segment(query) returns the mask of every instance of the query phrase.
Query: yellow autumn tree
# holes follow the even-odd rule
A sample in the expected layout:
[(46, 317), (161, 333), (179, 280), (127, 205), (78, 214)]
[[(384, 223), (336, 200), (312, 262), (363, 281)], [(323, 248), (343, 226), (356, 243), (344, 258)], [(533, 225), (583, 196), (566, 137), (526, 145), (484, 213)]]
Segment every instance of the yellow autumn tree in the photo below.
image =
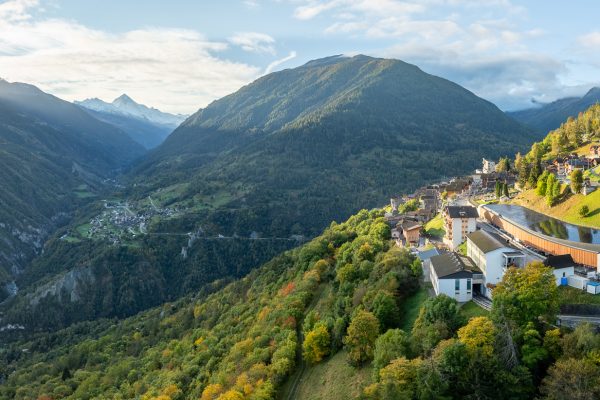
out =
[(468, 350), (476, 352), (480, 352), (484, 355), (489, 356), (493, 355), (494, 349), (494, 345), (497, 333), (496, 327), (490, 318), (481, 316), (479, 317), (471, 318), (467, 325), (458, 330), (458, 340), (465, 345)]
[(203, 391), (200, 399), (203, 400), (215, 400), (222, 394), (224, 389), (222, 385), (217, 383), (218, 384), (209, 384)]

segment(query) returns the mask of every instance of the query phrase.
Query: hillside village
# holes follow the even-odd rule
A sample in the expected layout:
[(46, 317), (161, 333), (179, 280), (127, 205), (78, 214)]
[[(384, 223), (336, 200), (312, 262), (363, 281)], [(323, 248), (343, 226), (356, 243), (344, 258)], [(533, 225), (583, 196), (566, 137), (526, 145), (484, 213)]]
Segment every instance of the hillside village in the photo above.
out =
[[(431, 295), (445, 294), (461, 303), (474, 302), (485, 309), (490, 309), (493, 289), (502, 279), (509, 267), (521, 268), (532, 262), (539, 262), (553, 268), (557, 286), (568, 286), (585, 292), (591, 297), (600, 292), (600, 281), (598, 273), (600, 266), (600, 242), (594, 239), (598, 230), (590, 229), (592, 240), (575, 240), (567, 235), (563, 236), (527, 224), (519, 216), (525, 211), (511, 201), (522, 191), (519, 184), (519, 171), (502, 168), (499, 163), (483, 158), (482, 167), (470, 175), (456, 178), (423, 187), (408, 195), (391, 198), (385, 217), (391, 228), (392, 238), (398, 246), (407, 247), (422, 260), (424, 271), (424, 281), (431, 284)], [(573, 171), (582, 171), (581, 194), (586, 197), (598, 188), (597, 168), (600, 164), (600, 145), (589, 145), (587, 154), (575, 152), (563, 157), (550, 158), (541, 162), (545, 174), (552, 174), (565, 188), (570, 185)], [(531, 210), (527, 210), (538, 218), (561, 222)], [(564, 230), (575, 229), (580, 232), (586, 228), (570, 225)]]

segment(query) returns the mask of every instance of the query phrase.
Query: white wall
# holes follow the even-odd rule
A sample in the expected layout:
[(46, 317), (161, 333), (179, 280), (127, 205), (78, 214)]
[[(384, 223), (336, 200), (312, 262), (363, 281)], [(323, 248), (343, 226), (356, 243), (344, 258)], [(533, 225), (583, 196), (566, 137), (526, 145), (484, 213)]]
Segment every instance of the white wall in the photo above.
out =
[(553, 273), (556, 279), (556, 285), (560, 287), (561, 281), (562, 276), (563, 278), (563, 272), (565, 277), (573, 276), (575, 274), (574, 272), (574, 268), (573, 266), (565, 268), (557, 269), (553, 269)]
[(438, 279), (434, 272), (432, 267), (431, 278), (433, 287), (436, 295), (444, 294), (450, 297), (455, 299), (459, 302), (466, 302), (472, 300), (472, 295), (473, 289), (471, 285), (471, 290), (467, 291), (467, 278), (460, 279), (460, 289), (457, 294), (457, 292), (455, 289), (455, 278), (445, 279)]

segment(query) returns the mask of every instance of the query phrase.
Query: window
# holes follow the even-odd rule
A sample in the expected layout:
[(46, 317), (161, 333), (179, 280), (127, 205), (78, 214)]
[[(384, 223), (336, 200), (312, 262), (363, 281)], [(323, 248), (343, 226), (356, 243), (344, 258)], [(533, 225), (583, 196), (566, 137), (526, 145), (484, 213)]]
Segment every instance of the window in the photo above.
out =
[(471, 283), (472, 285), (471, 279), (467, 279), (467, 291), (470, 291), (471, 289)]
[(459, 279), (455, 279), (455, 291), (459, 291), (460, 289), (460, 281)]

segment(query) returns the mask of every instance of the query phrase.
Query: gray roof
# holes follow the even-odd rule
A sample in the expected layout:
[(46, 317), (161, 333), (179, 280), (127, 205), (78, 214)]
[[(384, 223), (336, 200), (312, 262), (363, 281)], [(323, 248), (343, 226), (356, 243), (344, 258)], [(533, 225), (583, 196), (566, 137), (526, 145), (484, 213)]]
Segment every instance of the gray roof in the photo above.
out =
[(476, 208), (471, 206), (446, 206), (446, 213), (452, 218), (478, 218), (478, 213)]
[(503, 248), (512, 248), (508, 242), (504, 239), (498, 235), (494, 233), (482, 230), (478, 230), (467, 235), (467, 238), (471, 240), (475, 246), (481, 250), (485, 254), (498, 249)]
[(466, 278), (471, 277), (473, 273), (482, 273), (475, 265), (471, 259), (454, 252), (450, 252), (435, 256), (430, 258), (431, 266), (439, 279), (443, 279)]
[(431, 257), (439, 255), (439, 253), (437, 249), (436, 248), (432, 248), (432, 249), (421, 251), (419, 251), (418, 256), (421, 261), (424, 261), (431, 258)]

